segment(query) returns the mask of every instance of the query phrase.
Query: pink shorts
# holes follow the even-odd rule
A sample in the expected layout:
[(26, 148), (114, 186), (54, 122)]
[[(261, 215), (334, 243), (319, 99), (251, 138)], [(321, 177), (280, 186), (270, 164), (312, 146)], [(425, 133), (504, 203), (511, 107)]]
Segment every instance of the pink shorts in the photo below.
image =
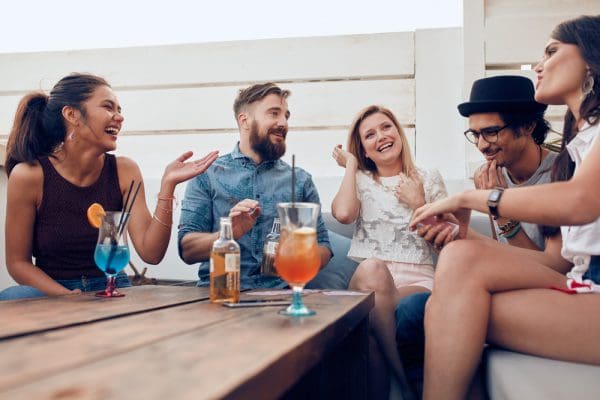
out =
[(431, 291), (433, 287), (434, 268), (433, 265), (425, 264), (419, 264), (395, 262), (385, 262), (393, 278), (394, 283), (397, 288), (407, 286), (418, 286), (426, 288)]

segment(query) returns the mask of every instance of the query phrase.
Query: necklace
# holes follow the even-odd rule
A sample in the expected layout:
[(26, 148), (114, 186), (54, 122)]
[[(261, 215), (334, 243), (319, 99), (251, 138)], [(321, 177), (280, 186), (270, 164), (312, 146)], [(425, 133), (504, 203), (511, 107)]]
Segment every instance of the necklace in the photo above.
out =
[(525, 179), (521, 181), (517, 180), (509, 170), (505, 168), (505, 170), (510, 180), (518, 186), (529, 180), (535, 173), (540, 167), (543, 160), (543, 150), (541, 145), (538, 145), (539, 153), (539, 160), (537, 166), (535, 170), (530, 176)]
[(539, 157), (538, 168), (537, 166), (536, 170), (541, 166), (543, 155), (543, 150), (541, 145), (538, 145), (539, 151)]

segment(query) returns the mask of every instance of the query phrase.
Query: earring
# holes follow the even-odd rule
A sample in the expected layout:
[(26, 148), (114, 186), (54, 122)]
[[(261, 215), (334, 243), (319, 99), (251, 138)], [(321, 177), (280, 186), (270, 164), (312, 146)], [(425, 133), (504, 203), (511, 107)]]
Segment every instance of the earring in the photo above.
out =
[(593, 87), (594, 89), (594, 84), (595, 84), (593, 75), (588, 71), (588, 72), (586, 76), (582, 85), (582, 92), (583, 98), (587, 97), (589, 94), (594, 92)]
[(74, 140), (75, 136), (74, 131), (73, 131), (68, 135), (68, 139), (70, 140)]

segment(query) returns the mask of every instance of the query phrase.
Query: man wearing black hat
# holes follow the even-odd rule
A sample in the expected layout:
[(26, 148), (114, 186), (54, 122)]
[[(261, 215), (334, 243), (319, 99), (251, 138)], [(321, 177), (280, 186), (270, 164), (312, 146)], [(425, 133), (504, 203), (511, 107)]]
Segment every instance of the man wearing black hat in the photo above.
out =
[[(460, 114), (469, 118), (469, 128), (464, 134), (467, 140), (474, 143), (487, 160), (476, 172), (474, 177), (475, 185), (478, 189), (487, 189), (526, 186), (550, 182), (551, 168), (557, 153), (552, 153), (541, 146), (547, 135), (549, 127), (543, 115), (547, 105), (537, 103), (534, 99), (534, 87), (529, 79), (519, 76), (498, 76), (477, 80), (473, 85), (469, 101), (458, 106)], [(500, 241), (521, 247), (538, 250), (544, 248), (544, 240), (537, 225), (510, 220), (499, 217), (494, 222), (496, 233)]]
[[(546, 106), (535, 101), (533, 84), (529, 79), (518, 76), (498, 76), (478, 80), (473, 84), (469, 101), (458, 105), (459, 114), (469, 118), (469, 129), (463, 133), (467, 140), (477, 146), (478, 150), (485, 156), (486, 162), (476, 172), (474, 177), (475, 185), (478, 189), (496, 189), (500, 191), (505, 187), (525, 186), (550, 182), (551, 167), (557, 155), (541, 147), (550, 128), (544, 118)], [(422, 382), (422, 370), (424, 339), (423, 320), (425, 304), (430, 293), (418, 293), (403, 298), (396, 308), (397, 331), (396, 336), (398, 344), (408, 376), (419, 392)], [(500, 218), (493, 221), (499, 240), (517, 246), (539, 250), (544, 248), (544, 239), (539, 230), (537, 225)], [(424, 237), (431, 242), (446, 243), (447, 233), (441, 224), (437, 227), (431, 227)]]

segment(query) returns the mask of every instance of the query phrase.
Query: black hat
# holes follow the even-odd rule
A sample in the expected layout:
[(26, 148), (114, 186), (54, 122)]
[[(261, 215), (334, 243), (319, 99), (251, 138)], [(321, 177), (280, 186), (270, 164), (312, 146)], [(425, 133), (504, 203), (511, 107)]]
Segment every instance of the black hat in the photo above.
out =
[(497, 76), (480, 79), (474, 82), (471, 91), (469, 101), (458, 105), (458, 110), (462, 116), (467, 117), (474, 113), (497, 112), (543, 112), (547, 107), (547, 105), (536, 102), (534, 98), (535, 93), (532, 81), (526, 77), (518, 76)]

